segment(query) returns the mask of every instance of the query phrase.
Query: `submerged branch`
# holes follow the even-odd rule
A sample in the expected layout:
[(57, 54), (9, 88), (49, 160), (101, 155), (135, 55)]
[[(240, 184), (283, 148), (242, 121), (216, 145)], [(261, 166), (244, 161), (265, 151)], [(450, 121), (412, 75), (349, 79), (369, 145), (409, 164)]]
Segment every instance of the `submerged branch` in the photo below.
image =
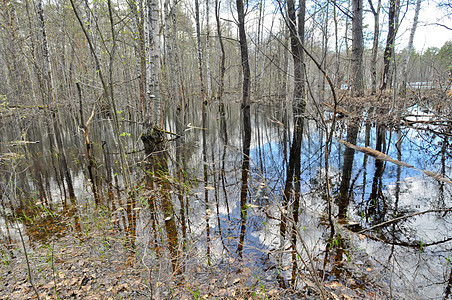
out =
[(452, 210), (452, 208), (447, 208), (445, 209), (435, 209), (424, 211), (402, 216), (389, 220), (386, 221), (373, 226), (362, 230), (358, 232), (360, 234), (374, 229), (380, 227), (384, 226), (391, 223), (395, 222), (412, 217), (428, 213), (443, 212), (451, 212)]

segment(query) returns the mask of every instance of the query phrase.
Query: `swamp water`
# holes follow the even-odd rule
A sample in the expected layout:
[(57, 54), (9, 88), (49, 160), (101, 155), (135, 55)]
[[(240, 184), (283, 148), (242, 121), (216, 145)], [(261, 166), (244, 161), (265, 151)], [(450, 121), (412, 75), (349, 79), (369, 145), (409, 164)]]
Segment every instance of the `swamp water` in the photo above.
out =
[[(51, 297), (65, 293), (63, 285), (73, 284), (79, 297), (91, 291), (99, 290), (100, 296), (117, 295), (134, 298), (209, 297), (268, 297), (281, 298), (320, 297), (318, 282), (322, 282), (328, 292), (353, 298), (381, 298), (436, 299), (449, 297), (452, 283), (451, 262), (452, 219), (449, 211), (452, 188), (451, 149), (449, 138), (428, 127), (389, 126), (344, 118), (337, 122), (328, 162), (328, 173), (336, 232), (332, 237), (327, 214), (327, 192), (324, 151), (327, 135), (319, 122), (305, 120), (303, 136), (300, 144), (299, 177), (293, 184), (300, 192), (300, 197), (284, 197), (288, 169), (294, 139), (292, 113), (282, 106), (253, 105), (247, 121), (237, 103), (226, 106), (224, 115), (215, 104), (207, 110), (207, 128), (203, 128), (200, 107), (187, 111), (182, 138), (168, 133), (167, 151), (151, 166), (147, 165), (140, 136), (141, 128), (126, 112), (121, 114), (121, 139), (125, 145), (133, 186), (126, 192), (111, 125), (107, 119), (94, 119), (89, 130), (92, 158), (88, 160), (83, 129), (77, 126), (77, 120), (69, 114), (62, 114), (63, 141), (69, 177), (65, 173), (53, 142), (52, 129), (41, 115), (3, 118), (1, 128), (1, 205), (0, 210), (1, 272), (0, 293), (34, 294), (27, 282), (20, 232), (29, 253), (32, 273), (39, 290), (47, 287)], [(375, 158), (364, 151), (353, 151), (343, 141), (362, 147), (368, 146), (411, 166)], [(432, 211), (367, 230), (373, 226), (392, 219), (428, 210)], [(173, 118), (167, 117), (165, 131), (177, 132)], [(52, 284), (46, 286), (46, 274), (51, 274)], [(69, 179), (76, 197), (70, 197)], [(14, 269), (22, 265), (21, 273)]]

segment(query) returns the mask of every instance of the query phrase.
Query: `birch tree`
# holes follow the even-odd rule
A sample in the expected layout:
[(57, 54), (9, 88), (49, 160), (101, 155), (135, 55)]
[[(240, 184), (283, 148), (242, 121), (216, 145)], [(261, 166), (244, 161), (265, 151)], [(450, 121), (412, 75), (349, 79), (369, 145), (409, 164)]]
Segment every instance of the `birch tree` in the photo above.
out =
[(160, 82), (160, 58), (159, 13), (159, 6), (157, 0), (146, 0), (146, 20), (145, 33), (147, 57), (146, 63), (147, 85), (145, 109), (145, 120), (143, 129), (143, 133), (141, 137), (145, 148), (145, 152), (148, 158), (149, 158), (152, 153), (162, 150), (164, 138), (162, 130), (161, 113), (161, 105), (160, 90), (159, 86)]
[(160, 41), (159, 18), (159, 6), (157, 0), (146, 0), (147, 19), (146, 34), (146, 38), (148, 54), (147, 65), (146, 71), (148, 75), (147, 82), (148, 82), (147, 89), (147, 106), (146, 110), (147, 118), (147, 127), (152, 127), (154, 126), (159, 127), (161, 122), (161, 104), (159, 83), (160, 83), (159, 77), (160, 67)]
[(210, 66), (210, 30), (209, 21), (210, 23), (209, 16), (209, 0), (206, 0), (206, 4), (205, 2), (206, 8), (206, 67), (207, 87), (207, 95), (208, 99), (211, 99), (211, 87)]

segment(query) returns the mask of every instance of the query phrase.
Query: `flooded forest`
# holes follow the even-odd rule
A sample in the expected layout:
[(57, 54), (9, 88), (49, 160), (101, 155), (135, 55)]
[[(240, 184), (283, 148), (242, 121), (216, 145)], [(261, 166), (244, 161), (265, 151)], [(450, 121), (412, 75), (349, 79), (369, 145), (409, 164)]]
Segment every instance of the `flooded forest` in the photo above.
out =
[[(422, 25), (432, 31), (451, 31), (452, 6), (449, 1), (366, 0), (296, 0), (254, 1), (232, 0), (102, 0), (1, 0), (0, 5), (0, 299), (447, 299), (452, 298), (452, 39), (445, 38), (437, 48), (427, 39), (420, 50), (416, 38)], [(428, 25), (424, 14), (428, 7), (438, 13)]]

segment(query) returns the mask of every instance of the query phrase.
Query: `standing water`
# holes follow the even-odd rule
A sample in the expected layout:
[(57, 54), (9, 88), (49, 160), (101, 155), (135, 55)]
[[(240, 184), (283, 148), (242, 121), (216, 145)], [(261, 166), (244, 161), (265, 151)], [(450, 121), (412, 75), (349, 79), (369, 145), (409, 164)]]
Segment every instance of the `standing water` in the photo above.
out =
[[(393, 126), (379, 120), (374, 110), (337, 120), (331, 145), (326, 145), (327, 133), (331, 129), (330, 114), (324, 113), (324, 122), (305, 118), (301, 137), (294, 134), (292, 112), (281, 104), (253, 104), (248, 117), (238, 104), (226, 105), (224, 113), (214, 104), (208, 108), (208, 128), (202, 128), (201, 109), (195, 107), (188, 112), (183, 135), (176, 135), (175, 121), (170, 115), (166, 118), (164, 151), (146, 157), (140, 137), (142, 127), (124, 112), (121, 116), (121, 140), (125, 144), (133, 185), (127, 191), (110, 121), (100, 117), (92, 121), (91, 128), (79, 127), (70, 114), (62, 114), (62, 134), (69, 175), (65, 174), (50, 125), (45, 116), (38, 113), (26, 118), (17, 118), (15, 114), (1, 119), (0, 245), (1, 263), (0, 295), (17, 299), (34, 296), (28, 273), (41, 297), (84, 297), (88, 295), (162, 299), (174, 297), (241, 298), (319, 298), (331, 295), (373, 299), (398, 298), (412, 299), (449, 298), (452, 280), (450, 256), (452, 220), (450, 210), (452, 169), (449, 136), (440, 123), (430, 122), (432, 114), (410, 106), (403, 121)], [(328, 215), (328, 200), (331, 196), (332, 224)], [(91, 155), (87, 155), (86, 135), (89, 139)], [(300, 155), (293, 155), (296, 144), (300, 147)]]

